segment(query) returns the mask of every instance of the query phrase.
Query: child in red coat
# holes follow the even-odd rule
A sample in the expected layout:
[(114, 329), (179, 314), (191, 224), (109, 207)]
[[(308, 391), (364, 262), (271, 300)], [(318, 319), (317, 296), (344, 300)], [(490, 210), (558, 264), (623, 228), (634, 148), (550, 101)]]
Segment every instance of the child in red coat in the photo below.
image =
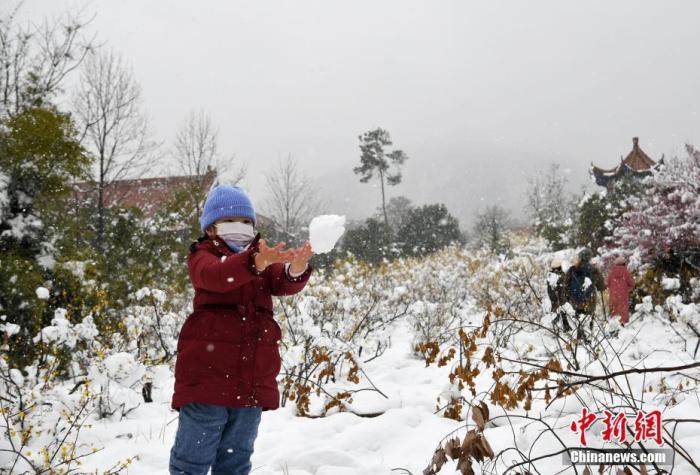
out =
[(262, 411), (278, 409), (280, 396), (276, 379), (282, 365), (278, 348), (282, 330), (273, 317), (272, 296), (289, 295), (302, 291), (313, 269), (308, 262), (312, 254), (309, 242), (296, 249), (283, 249), (283, 242), (271, 248), (254, 230), (256, 216), (249, 198), (239, 187), (221, 185), (211, 190), (206, 201), (200, 223), (205, 235), (192, 245), (188, 263), (190, 277), (195, 291), (193, 311), (184, 324), (179, 336), (172, 407), (179, 411), (178, 429), (170, 458), (170, 474), (206, 474), (211, 467), (212, 474), (248, 474), (252, 466), (250, 461)]

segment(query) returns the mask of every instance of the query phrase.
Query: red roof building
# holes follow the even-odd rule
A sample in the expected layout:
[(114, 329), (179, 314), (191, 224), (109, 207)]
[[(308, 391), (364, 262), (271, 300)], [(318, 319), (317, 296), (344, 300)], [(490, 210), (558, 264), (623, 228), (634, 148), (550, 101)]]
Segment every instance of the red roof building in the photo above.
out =
[[(125, 207), (133, 207), (141, 209), (146, 217), (153, 217), (165, 206), (172, 197), (174, 191), (200, 183), (201, 188), (205, 193), (218, 183), (216, 170), (210, 169), (204, 175), (198, 176), (194, 175), (157, 177), (136, 179), (117, 180), (107, 185), (104, 190), (104, 203), (106, 208), (118, 205)], [(76, 201), (81, 201), (89, 199), (97, 200), (97, 191), (95, 182), (76, 182), (73, 186), (73, 196)], [(270, 218), (256, 213), (257, 224), (267, 226), (275, 226)]]

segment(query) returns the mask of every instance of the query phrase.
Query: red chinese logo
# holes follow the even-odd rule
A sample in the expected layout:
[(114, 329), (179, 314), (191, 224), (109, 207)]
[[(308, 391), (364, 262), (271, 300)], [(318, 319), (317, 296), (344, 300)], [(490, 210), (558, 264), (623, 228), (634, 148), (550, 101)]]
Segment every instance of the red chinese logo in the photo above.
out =
[(583, 408), (581, 418), (571, 423), (570, 428), (574, 433), (580, 432), (580, 441), (583, 446), (587, 446), (586, 435), (586, 430), (597, 420), (597, 416), (593, 413), (589, 413), (587, 408)]
[(602, 437), (604, 441), (609, 442), (614, 439), (621, 443), (625, 442), (627, 438), (627, 430), (626, 426), (627, 420), (625, 413), (619, 413), (615, 415), (605, 409), (603, 422), (606, 428), (602, 432)]
[[(598, 419), (602, 420), (605, 427), (601, 433), (602, 439), (606, 442), (616, 441), (620, 443), (626, 442), (628, 437), (628, 420), (626, 414), (621, 412), (615, 414), (605, 409), (601, 417), (585, 408), (582, 408), (581, 417), (570, 423), (570, 431), (580, 434), (580, 442), (582, 446), (587, 447), (586, 432)], [(658, 410), (654, 410), (647, 413), (640, 411), (637, 412), (632, 429), (632, 435), (637, 442), (654, 441), (658, 446), (662, 446), (663, 442), (662, 435), (662, 423), (661, 412)]]
[(645, 414), (640, 411), (637, 414), (634, 425), (635, 427), (635, 441), (645, 441), (651, 439), (660, 447), (663, 443), (661, 431), (662, 431), (661, 414), (659, 410), (655, 410)]

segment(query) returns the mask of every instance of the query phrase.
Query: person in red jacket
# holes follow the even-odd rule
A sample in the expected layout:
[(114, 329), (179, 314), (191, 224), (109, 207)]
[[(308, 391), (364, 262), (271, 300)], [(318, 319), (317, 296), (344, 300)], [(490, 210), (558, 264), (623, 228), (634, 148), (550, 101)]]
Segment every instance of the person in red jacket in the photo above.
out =
[(178, 341), (172, 408), (179, 412), (177, 433), (170, 454), (170, 474), (207, 474), (210, 468), (212, 474), (248, 474), (252, 468), (251, 459), (262, 411), (278, 409), (280, 396), (276, 379), (282, 366), (278, 346), (282, 336), (280, 327), (273, 317), (272, 296), (292, 295), (301, 291), (308, 281), (313, 268), (309, 262), (312, 252), (309, 242), (297, 249), (284, 249), (284, 242), (271, 247), (254, 230), (256, 216), (250, 199), (240, 187), (221, 185), (209, 191), (200, 221), (204, 235), (192, 244), (188, 262), (189, 275), (195, 291), (193, 309), (181, 329)]
[(634, 288), (635, 283), (631, 275), (626, 266), (626, 259), (621, 256), (615, 259), (614, 265), (608, 275), (607, 284), (609, 291), (609, 298), (611, 310), (611, 315), (619, 315), (623, 324), (629, 322), (629, 297), (630, 291)]

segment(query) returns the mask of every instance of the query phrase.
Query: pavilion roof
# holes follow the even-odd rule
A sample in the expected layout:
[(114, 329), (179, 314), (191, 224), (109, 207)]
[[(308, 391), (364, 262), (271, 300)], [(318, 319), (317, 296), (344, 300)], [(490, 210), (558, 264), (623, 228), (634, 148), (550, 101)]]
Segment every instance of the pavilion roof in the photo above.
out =
[[(610, 182), (628, 174), (637, 175), (647, 175), (659, 164), (649, 157), (639, 146), (639, 141), (638, 137), (633, 137), (633, 148), (625, 158), (621, 158), (620, 162), (615, 168), (609, 169), (603, 169), (592, 164), (590, 172), (596, 183), (602, 186), (607, 186)], [(663, 161), (663, 156), (662, 158), (659, 163)]]

